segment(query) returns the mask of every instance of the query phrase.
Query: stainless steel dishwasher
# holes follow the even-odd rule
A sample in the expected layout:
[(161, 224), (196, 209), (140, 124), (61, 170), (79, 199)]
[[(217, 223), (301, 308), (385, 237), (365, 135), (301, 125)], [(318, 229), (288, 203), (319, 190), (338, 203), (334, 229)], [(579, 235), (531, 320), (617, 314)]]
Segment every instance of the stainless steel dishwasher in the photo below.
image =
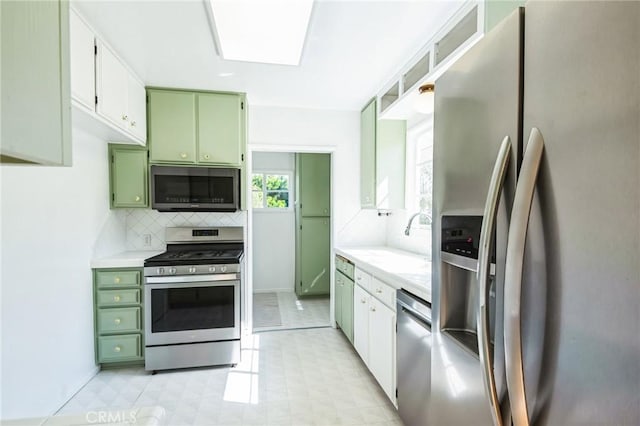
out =
[(432, 345), (431, 328), (431, 304), (402, 289), (397, 291), (397, 396), (398, 410), (403, 423), (407, 426), (426, 426), (429, 407), (431, 350)]

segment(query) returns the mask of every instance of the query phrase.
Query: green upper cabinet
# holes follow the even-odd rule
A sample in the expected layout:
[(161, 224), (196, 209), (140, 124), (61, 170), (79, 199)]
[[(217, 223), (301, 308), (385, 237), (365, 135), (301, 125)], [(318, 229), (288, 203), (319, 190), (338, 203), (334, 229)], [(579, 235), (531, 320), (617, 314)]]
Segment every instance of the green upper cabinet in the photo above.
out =
[(361, 112), (361, 170), (360, 174), (361, 208), (381, 208), (385, 209), (404, 208), (405, 200), (405, 177), (406, 121), (402, 120), (377, 120), (377, 106), (374, 98)]
[(298, 180), (299, 178), (298, 189), (300, 209), (300, 214), (305, 217), (316, 216), (330, 216), (330, 184), (331, 158), (330, 154), (306, 153), (302, 153), (297, 155)]
[(146, 149), (125, 145), (109, 145), (110, 163), (110, 187), (111, 197), (110, 202), (111, 208), (127, 208), (138, 207), (143, 208), (149, 206), (148, 195), (148, 168), (147, 153)]
[(71, 165), (71, 112), (69, 20), (69, 1), (0, 1), (0, 75), (1, 99), (0, 162), (23, 162), (47, 165)]
[(196, 163), (196, 94), (191, 92), (148, 89), (148, 117), (150, 161), (155, 162)]
[(376, 124), (377, 126), (376, 102), (374, 98), (362, 111), (361, 116), (360, 178), (360, 190), (361, 204), (362, 208), (375, 208), (375, 168), (376, 154), (375, 150), (376, 146)]
[(244, 127), (246, 121), (244, 115), (244, 96), (240, 94), (158, 89), (148, 89), (148, 114), (150, 161), (164, 163), (209, 164), (242, 167), (246, 141)]
[(199, 93), (197, 97), (198, 113), (198, 162), (204, 163), (237, 165), (241, 164), (242, 116), (242, 101), (240, 96), (235, 94)]

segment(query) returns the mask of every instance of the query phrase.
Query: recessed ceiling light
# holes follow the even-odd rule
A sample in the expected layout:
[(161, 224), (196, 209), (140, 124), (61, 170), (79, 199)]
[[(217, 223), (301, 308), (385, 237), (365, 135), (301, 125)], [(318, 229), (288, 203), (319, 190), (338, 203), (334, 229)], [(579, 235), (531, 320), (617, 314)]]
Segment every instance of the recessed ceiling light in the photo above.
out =
[(216, 38), (222, 59), (230, 60), (289, 65), (299, 65), (313, 5), (313, 0), (209, 0), (210, 7), (213, 17)]
[(222, 72), (217, 74), (219, 75), (217, 76), (222, 77), (229, 77), (234, 75), (234, 73), (232, 72)]

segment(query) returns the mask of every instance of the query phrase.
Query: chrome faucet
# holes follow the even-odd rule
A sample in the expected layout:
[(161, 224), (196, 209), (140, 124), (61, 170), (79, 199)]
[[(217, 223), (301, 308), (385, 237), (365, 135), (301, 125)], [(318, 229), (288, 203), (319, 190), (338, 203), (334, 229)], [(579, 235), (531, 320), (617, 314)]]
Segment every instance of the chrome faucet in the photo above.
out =
[(417, 212), (411, 216), (409, 220), (406, 228), (404, 232), (406, 236), (409, 236), (410, 234), (411, 227), (414, 220), (417, 216), (426, 217), (427, 223), (427, 224), (431, 224), (431, 217), (425, 213), (419, 212)]

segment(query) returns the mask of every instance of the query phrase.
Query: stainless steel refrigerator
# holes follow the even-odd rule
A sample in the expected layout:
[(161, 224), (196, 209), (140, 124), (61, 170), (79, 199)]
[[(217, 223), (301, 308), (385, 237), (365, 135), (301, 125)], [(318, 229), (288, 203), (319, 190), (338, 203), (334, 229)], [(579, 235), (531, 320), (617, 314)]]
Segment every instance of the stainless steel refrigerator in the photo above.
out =
[(430, 425), (491, 425), (640, 424), (640, 2), (596, 2), (530, 1), (484, 37), (436, 82), (434, 127), (433, 340), (431, 372)]

